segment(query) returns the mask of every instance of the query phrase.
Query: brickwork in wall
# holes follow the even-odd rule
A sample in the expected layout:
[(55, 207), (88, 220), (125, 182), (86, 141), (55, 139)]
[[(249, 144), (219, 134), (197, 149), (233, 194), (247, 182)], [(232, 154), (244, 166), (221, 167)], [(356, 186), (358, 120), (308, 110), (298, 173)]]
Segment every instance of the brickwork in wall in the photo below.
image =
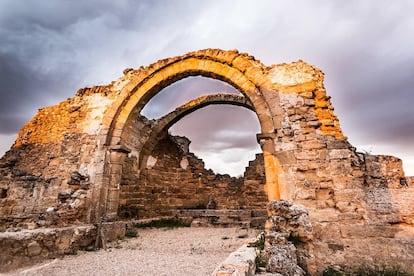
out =
[[(137, 167), (133, 165), (135, 159), (128, 160), (123, 169), (123, 177), (121, 185), (119, 216), (123, 218), (144, 218), (176, 214), (177, 209), (206, 209), (210, 201), (214, 201), (216, 209), (265, 209), (267, 201), (263, 188), (265, 180), (262, 154), (257, 155), (255, 160), (250, 162), (243, 177), (232, 177), (228, 175), (215, 174), (212, 170), (207, 170), (204, 166), (204, 162), (192, 153), (181, 149), (188, 149), (188, 144), (181, 148), (174, 139), (167, 135), (157, 145), (151, 155), (154, 161), (154, 165), (139, 174)], [(186, 144), (190, 142), (186, 138), (182, 138)]]

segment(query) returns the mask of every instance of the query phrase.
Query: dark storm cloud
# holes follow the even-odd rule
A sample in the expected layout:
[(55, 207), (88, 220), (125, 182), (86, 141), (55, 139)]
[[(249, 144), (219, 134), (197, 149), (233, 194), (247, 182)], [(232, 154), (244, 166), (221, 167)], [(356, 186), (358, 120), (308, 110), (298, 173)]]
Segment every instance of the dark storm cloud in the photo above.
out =
[(74, 83), (70, 83), (71, 77), (67, 75), (65, 69), (47, 73), (30, 66), (30, 60), (24, 60), (9, 53), (0, 53), (0, 84), (1, 82), (0, 95), (1, 99), (0, 104), (0, 134), (5, 134), (16, 133), (24, 123), (34, 115), (37, 109), (43, 106), (53, 104), (62, 99), (67, 95), (68, 91), (73, 92), (75, 88)]
[(195, 6), (181, 0), (179, 9), (170, 1), (53, 1), (49, 0), (41, 1), (28, 0), (24, 1), (5, 0), (0, 3), (0, 68), (3, 72), (0, 76), (2, 104), (0, 134), (5, 134), (19, 129), (23, 123), (32, 117), (37, 108), (56, 103), (74, 95), (77, 89), (81, 87), (107, 83), (119, 77), (124, 68), (145, 65), (165, 56), (160, 55), (175, 36), (175, 24), (169, 24), (170, 18), (178, 15), (182, 21), (191, 21), (191, 11), (203, 8), (203, 4)]
[(325, 31), (326, 35), (323, 41), (327, 46), (322, 45), (323, 52), (316, 52), (312, 62), (323, 69), (326, 74), (325, 83), (346, 134), (358, 144), (379, 143), (383, 144), (412, 139), (414, 132), (413, 124), (414, 110), (410, 105), (414, 97), (412, 91), (414, 76), (414, 52), (411, 46), (414, 40), (414, 34), (409, 30), (414, 28), (414, 21), (409, 11), (414, 9), (413, 4), (408, 1), (401, 1), (397, 6), (387, 2), (382, 2), (374, 6), (372, 2), (366, 1), (352, 5), (337, 1), (331, 1), (332, 24), (326, 26)]
[[(4, 134), (8, 134), (17, 132), (19, 128), (25, 120), (24, 115), (22, 119), (17, 117), (16, 110), (22, 111), (24, 102), (27, 97), (26, 92), (29, 83), (27, 75), (20, 75), (22, 71), (21, 65), (10, 57), (0, 56), (0, 77), (1, 89), (0, 114), (1, 119), (0, 124), (0, 132)], [(23, 101), (19, 103), (19, 99)], [(28, 105), (28, 102), (24, 103)]]
[[(93, 0), (83, 1), (67, 1), (45, 0), (41, 1), (33, 0), (18, 1), (10, 0), (3, 0), (0, 4), (0, 23), (6, 28), (13, 31), (25, 31), (38, 28), (59, 31), (66, 31), (72, 26), (84, 21), (93, 22), (100, 18), (106, 17), (106, 24), (111, 25), (115, 28), (132, 28), (139, 27), (146, 28), (154, 25), (154, 21), (152, 10), (163, 7), (168, 8), (167, 1), (158, 1), (156, 2), (148, 0), (132, 1), (128, 0), (110, 1)], [(168, 13), (168, 11), (163, 12)]]
[[(362, 143), (373, 142), (391, 143), (398, 140), (405, 139), (407, 143), (414, 135), (414, 129), (413, 125), (414, 111), (412, 104), (414, 97), (412, 88), (414, 84), (414, 54), (406, 55), (406, 60), (397, 61), (392, 59), (385, 60), (385, 57), (374, 59), (371, 52), (365, 56), (360, 58), (356, 57), (356, 61), (352, 64), (341, 70), (344, 74), (336, 73), (338, 76), (332, 76), (333, 80), (329, 80), (329, 76), (334, 75), (331, 72), (327, 78), (327, 83), (328, 93), (333, 96), (332, 100), (346, 132), (350, 136)], [(334, 89), (329, 89), (332, 82), (335, 82)]]
[[(134, 60), (130, 66), (126, 61), (132, 53), (149, 46), (151, 31), (158, 28), (160, 23), (173, 13), (172, 5), (167, 1), (105, 1), (6, 1), (0, 2), (0, 69), (2, 73), (0, 79), (2, 86), (0, 90), (2, 119), (0, 133), (5, 134), (19, 129), (23, 123), (31, 117), (37, 108), (52, 104), (71, 96), (82, 86), (106, 83), (119, 76), (125, 67), (138, 66)], [(155, 44), (160, 42), (152, 40)]]
[[(41, 97), (49, 95), (50, 91), (54, 84), (54, 81), (50, 81), (44, 78), (37, 72), (32, 71), (31, 69), (26, 67), (24, 63), (13, 56), (0, 55), (0, 78), (1, 88), (0, 115), (1, 119), (0, 124), (0, 133), (5, 134), (16, 133), (22, 125), (24, 123), (32, 116), (38, 107), (38, 103), (42, 101)], [(48, 102), (46, 100), (42, 102)]]

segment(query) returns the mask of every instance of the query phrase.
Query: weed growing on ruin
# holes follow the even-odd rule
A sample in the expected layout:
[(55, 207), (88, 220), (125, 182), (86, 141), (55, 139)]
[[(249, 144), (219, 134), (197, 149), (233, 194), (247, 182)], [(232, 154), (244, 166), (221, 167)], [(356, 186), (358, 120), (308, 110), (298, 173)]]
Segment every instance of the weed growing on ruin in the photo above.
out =
[(340, 271), (332, 267), (329, 267), (323, 271), (322, 275), (325, 276), (340, 276), (344, 275), (343, 272)]
[(248, 247), (255, 247), (256, 249), (256, 258), (255, 256), (256, 271), (259, 271), (260, 268), (266, 267), (267, 263), (267, 259), (264, 257), (263, 253), (265, 242), (265, 236), (264, 232), (261, 232), (257, 237), (255, 241), (251, 243), (248, 244)]
[(261, 233), (260, 233), (256, 240), (253, 242), (248, 244), (248, 247), (254, 247), (261, 251), (264, 250), (265, 238), (264, 232), (263, 232)]
[(257, 271), (262, 267), (266, 267), (267, 265), (267, 261), (263, 256), (261, 252), (257, 254), (255, 258), (256, 270)]
[(288, 241), (292, 242), (295, 247), (297, 247), (300, 243), (301, 245), (301, 241), (299, 235), (295, 234), (292, 233), (288, 238)]
[(130, 228), (126, 230), (125, 235), (127, 237), (131, 238), (138, 237), (138, 234), (137, 229), (133, 228)]

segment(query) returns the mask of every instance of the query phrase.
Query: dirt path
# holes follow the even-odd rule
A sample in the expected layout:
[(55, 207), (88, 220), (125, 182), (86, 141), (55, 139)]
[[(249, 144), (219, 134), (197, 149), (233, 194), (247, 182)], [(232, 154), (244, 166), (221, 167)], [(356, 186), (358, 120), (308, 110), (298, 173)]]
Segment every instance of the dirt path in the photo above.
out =
[(112, 244), (112, 248), (95, 252), (80, 252), (74, 256), (67, 256), (62, 259), (51, 260), (32, 267), (18, 270), (4, 275), (115, 275), (155, 275), (159, 276), (166, 275), (210, 275), (217, 265), (221, 262), (233, 251), (242, 245), (249, 238), (253, 238), (258, 234), (258, 230), (234, 228), (178, 228), (176, 229), (139, 229), (137, 238), (127, 238)]

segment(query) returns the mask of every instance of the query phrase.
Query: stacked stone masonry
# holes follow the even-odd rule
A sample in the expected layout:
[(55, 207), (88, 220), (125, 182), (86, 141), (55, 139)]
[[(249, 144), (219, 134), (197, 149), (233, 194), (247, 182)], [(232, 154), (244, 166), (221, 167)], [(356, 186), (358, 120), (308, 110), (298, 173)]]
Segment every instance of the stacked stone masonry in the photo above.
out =
[[(190, 208), (205, 204), (210, 195), (216, 200), (217, 208), (257, 208), (265, 201), (285, 199), (307, 207), (313, 232), (306, 257), (300, 262), (309, 273), (314, 274), (331, 265), (343, 266), (374, 263), (396, 264), (413, 273), (414, 247), (414, 177), (405, 177), (400, 159), (389, 156), (378, 156), (360, 153), (349, 143), (341, 128), (323, 84), (324, 75), (319, 69), (302, 61), (285, 64), (267, 66), (247, 54), (216, 49), (208, 49), (158, 61), (146, 67), (124, 70), (124, 75), (109, 85), (80, 89), (74, 97), (54, 106), (43, 108), (21, 129), (14, 145), (0, 161), (0, 229), (33, 228), (96, 223), (136, 217), (174, 212), (175, 208)], [(245, 106), (255, 112), (262, 130), (256, 137), (263, 151), (241, 179), (215, 175), (204, 169), (202, 162), (171, 139), (166, 133), (171, 124), (202, 106), (202, 101), (193, 100), (184, 113), (178, 112), (162, 124), (142, 118), (141, 111), (151, 98), (167, 86), (183, 78), (198, 75), (224, 81), (237, 88), (244, 97), (243, 104), (234, 98), (225, 103)]]
[(23, 264), (27, 265), (34, 264), (47, 258), (52, 258), (61, 257), (67, 254), (75, 254), (80, 249), (92, 249), (93, 247), (96, 234), (96, 229), (92, 226), (80, 226), (76, 227), (71, 227), (48, 229), (25, 230), (16, 232), (6, 232), (0, 233), (0, 245), (2, 249), (0, 252), (0, 272), (5, 272), (11, 269), (18, 268)]
[[(265, 181), (262, 155), (258, 154), (255, 160), (251, 161), (243, 177), (232, 177), (228, 175), (215, 174), (212, 170), (205, 169), (203, 161), (197, 158), (193, 153), (181, 150), (180, 146), (173, 139), (178, 137), (172, 137), (167, 134), (164, 139), (159, 142), (151, 156), (155, 164), (138, 175), (135, 159), (126, 160), (121, 183), (120, 203), (118, 216), (125, 219), (132, 218), (143, 218), (176, 215), (178, 209), (207, 209), (209, 202), (214, 202), (214, 209), (266, 209), (267, 198), (263, 190)], [(181, 136), (185, 144), (184, 148), (188, 149), (189, 140)]]

